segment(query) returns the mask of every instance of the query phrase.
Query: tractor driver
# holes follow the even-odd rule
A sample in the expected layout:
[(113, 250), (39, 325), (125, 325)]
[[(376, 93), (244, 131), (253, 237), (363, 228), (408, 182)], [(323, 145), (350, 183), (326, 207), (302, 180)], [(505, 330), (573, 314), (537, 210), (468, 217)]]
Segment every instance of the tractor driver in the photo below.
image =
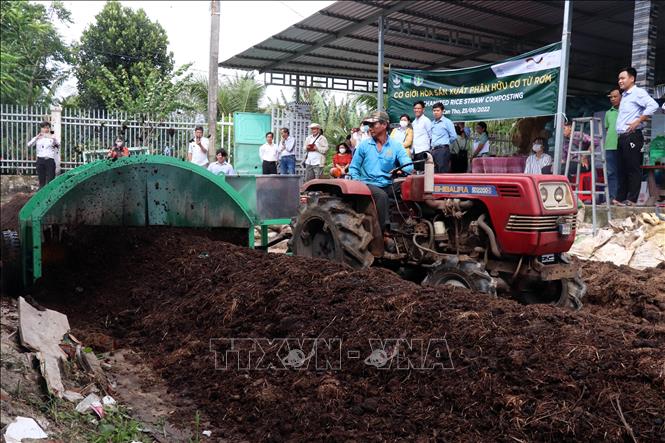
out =
[[(387, 131), (389, 124), (389, 118), (386, 112), (376, 111), (363, 120), (362, 124), (369, 126), (371, 137), (360, 142), (355, 150), (347, 177), (364, 182), (370, 189), (377, 209), (379, 221), (382, 231), (386, 232), (389, 221), (389, 208), (388, 193), (392, 184), (392, 178), (390, 172), (397, 165), (401, 166), (412, 163), (400, 141), (388, 137)], [(409, 165), (404, 168), (405, 173), (413, 171), (413, 166)]]

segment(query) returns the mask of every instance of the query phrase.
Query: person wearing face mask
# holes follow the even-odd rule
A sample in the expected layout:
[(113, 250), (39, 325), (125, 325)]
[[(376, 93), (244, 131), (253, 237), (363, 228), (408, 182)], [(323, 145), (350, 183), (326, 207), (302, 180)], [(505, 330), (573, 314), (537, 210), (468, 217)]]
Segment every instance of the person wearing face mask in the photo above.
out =
[(337, 153), (333, 157), (333, 166), (330, 171), (330, 176), (336, 178), (342, 178), (348, 173), (348, 169), (352, 159), (352, 155), (349, 151), (348, 146), (344, 143), (342, 143), (337, 146)]
[(533, 153), (527, 158), (524, 174), (544, 174), (543, 169), (552, 166), (552, 160), (551, 156), (544, 152), (544, 138), (535, 138), (532, 144), (532, 149)]
[(391, 131), (390, 138), (400, 142), (403, 146), (406, 151), (408, 156), (411, 157), (411, 146), (413, 142), (413, 129), (411, 125), (411, 120), (410, 115), (404, 114), (400, 116), (400, 126), (395, 128)]
[(123, 137), (119, 136), (115, 140), (114, 145), (110, 149), (108, 155), (107, 153), (107, 158), (114, 161), (122, 157), (128, 157), (130, 154), (128, 149), (124, 141)]
[(369, 125), (363, 124), (358, 128), (353, 128), (351, 138), (351, 147), (354, 149), (364, 140), (371, 138), (369, 130)]

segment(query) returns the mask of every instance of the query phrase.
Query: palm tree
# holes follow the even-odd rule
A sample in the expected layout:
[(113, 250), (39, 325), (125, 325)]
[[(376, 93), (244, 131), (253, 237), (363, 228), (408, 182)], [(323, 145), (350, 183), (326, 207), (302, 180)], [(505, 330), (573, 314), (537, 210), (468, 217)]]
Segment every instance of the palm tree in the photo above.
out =
[[(257, 81), (252, 72), (241, 76), (237, 75), (220, 83), (218, 87), (218, 107), (217, 112), (218, 120), (224, 114), (230, 114), (234, 112), (262, 112), (259, 103), (265, 93), (265, 86)], [(190, 101), (194, 103), (195, 108), (203, 112), (207, 112), (208, 99), (208, 80), (204, 77), (200, 77), (190, 83), (188, 90)]]

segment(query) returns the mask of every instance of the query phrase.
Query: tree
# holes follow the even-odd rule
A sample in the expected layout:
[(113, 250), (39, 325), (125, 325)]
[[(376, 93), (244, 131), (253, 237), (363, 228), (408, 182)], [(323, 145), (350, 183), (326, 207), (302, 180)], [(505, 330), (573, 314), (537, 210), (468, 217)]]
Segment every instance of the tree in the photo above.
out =
[[(252, 73), (248, 73), (242, 76), (238, 75), (225, 81), (219, 82), (218, 93), (218, 105), (217, 116), (219, 120), (223, 114), (231, 114), (235, 112), (261, 112), (259, 104), (265, 93), (265, 86), (257, 81)], [(204, 110), (207, 114), (208, 94), (208, 80), (204, 77), (200, 77), (190, 83), (188, 90), (192, 101), (197, 110)]]
[(136, 78), (129, 86), (128, 92), (135, 99), (142, 95), (146, 84), (141, 76), (149, 72), (155, 72), (167, 77), (171, 75), (174, 65), (173, 54), (168, 51), (168, 39), (165, 31), (160, 24), (150, 20), (142, 9), (134, 10), (122, 6), (116, 1), (109, 1), (96, 17), (96, 21), (83, 32), (78, 49), (78, 61), (75, 71), (78, 82), (79, 101), (83, 107), (102, 108), (106, 106), (100, 91), (100, 85), (107, 80), (107, 71), (116, 78), (122, 78), (126, 74), (128, 78)]
[(100, 72), (103, 78), (92, 83), (92, 90), (98, 94), (107, 110), (127, 113), (143, 122), (143, 141), (147, 146), (158, 124), (165, 120), (170, 114), (179, 109), (187, 108), (188, 104), (182, 101), (183, 94), (190, 81), (191, 74), (186, 73), (191, 65), (184, 65), (168, 76), (164, 76), (159, 69), (149, 64), (139, 63), (131, 67), (133, 75), (122, 67), (118, 68), (115, 73), (103, 65)]
[(17, 0), (0, 1), (0, 33), (2, 37), (0, 45), (0, 99), (2, 103), (32, 105), (40, 104), (45, 105), (51, 104), (55, 90), (69, 75), (65, 64), (71, 61), (70, 50), (54, 27), (54, 20), (71, 23), (70, 12), (59, 2), (53, 1), (48, 9), (43, 5)]

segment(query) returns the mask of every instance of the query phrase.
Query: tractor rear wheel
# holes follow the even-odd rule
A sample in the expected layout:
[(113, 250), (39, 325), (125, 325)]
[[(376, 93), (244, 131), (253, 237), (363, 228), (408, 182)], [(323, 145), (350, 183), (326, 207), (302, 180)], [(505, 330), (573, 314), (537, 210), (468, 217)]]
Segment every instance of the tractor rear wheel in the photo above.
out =
[(310, 203), (298, 214), (293, 230), (293, 235), (289, 243), (290, 247), (294, 254), (298, 256), (323, 258), (333, 261), (346, 263), (354, 268), (365, 268), (372, 265), (374, 257), (369, 250), (369, 246), (373, 239), (369, 229), (371, 225), (370, 221), (366, 216), (355, 211), (339, 197), (329, 196), (310, 197)]
[(2, 265), (0, 271), (1, 290), (3, 294), (14, 295), (18, 293), (22, 286), (22, 268), (20, 242), (17, 231), (6, 230), (2, 232), (1, 255), (1, 261)]
[(440, 286), (447, 285), (457, 287), (462, 287), (490, 295), (496, 298), (496, 281), (489, 274), (480, 263), (471, 260), (465, 261), (458, 261), (456, 256), (450, 259), (433, 268), (424, 279), (422, 284), (426, 286)]

